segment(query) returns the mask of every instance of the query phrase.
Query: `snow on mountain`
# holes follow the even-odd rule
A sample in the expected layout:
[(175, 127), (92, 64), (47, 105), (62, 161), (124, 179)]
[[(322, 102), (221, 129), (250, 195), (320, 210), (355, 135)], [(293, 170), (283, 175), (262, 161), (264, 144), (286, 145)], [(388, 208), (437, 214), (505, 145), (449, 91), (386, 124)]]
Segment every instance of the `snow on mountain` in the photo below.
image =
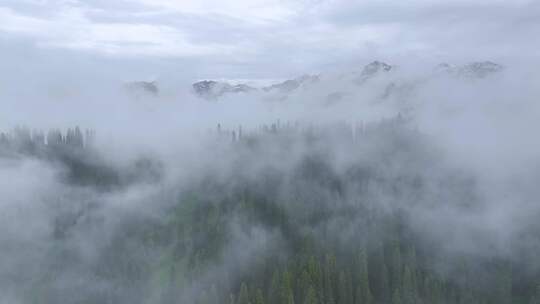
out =
[(438, 65), (435, 69), (436, 72), (441, 73), (447, 73), (457, 77), (470, 79), (473, 78), (480, 79), (485, 78), (493, 74), (500, 72), (504, 69), (501, 65), (494, 63), (490, 61), (482, 61), (478, 62), (474, 62), (461, 66), (454, 66), (447, 63), (442, 63)]
[(217, 99), (225, 94), (232, 93), (247, 93), (258, 90), (257, 89), (248, 85), (244, 84), (240, 84), (232, 85), (228, 83), (224, 82), (220, 82), (211, 80), (204, 80), (196, 82), (192, 86), (195, 92), (199, 96), (208, 99)]
[(356, 83), (361, 84), (368, 80), (369, 79), (378, 75), (392, 71), (394, 67), (386, 63), (378, 61), (374, 61), (364, 67), (359, 76), (355, 80)]
[(132, 81), (124, 84), (124, 86), (128, 93), (129, 94), (136, 98), (149, 97), (157, 97), (159, 94), (159, 89), (157, 83), (154, 81), (148, 82), (150, 81)]
[(370, 100), (384, 100), (407, 96), (411, 96), (419, 86), (435, 79), (449, 76), (458, 81), (467, 81), (473, 79), (481, 80), (504, 70), (501, 65), (488, 61), (474, 62), (460, 66), (442, 63), (433, 68), (433, 72), (421, 76), (409, 74), (405, 71), (387, 63), (379, 61), (373, 61), (363, 67), (360, 71), (337, 75), (326, 74), (316, 75), (305, 75), (270, 85), (260, 87), (256, 87), (241, 83), (233, 84), (226, 81), (205, 80), (194, 83), (193, 87), (195, 94), (206, 99), (216, 100), (226, 94), (243, 93), (248, 94), (256, 92), (262, 94), (265, 100), (283, 101), (298, 98), (304, 98), (329, 105), (345, 100), (361, 97)]
[(320, 80), (318, 75), (304, 75), (297, 78), (291, 80), (287, 80), (283, 82), (269, 86), (263, 88), (264, 91), (268, 92), (277, 90), (282, 93), (288, 93), (293, 91), (303, 86), (316, 83)]
[(488, 61), (484, 61), (482, 62), (475, 62), (465, 65), (458, 69), (458, 75), (465, 77), (480, 78), (484, 78), (492, 74), (502, 71), (503, 67), (501, 65)]

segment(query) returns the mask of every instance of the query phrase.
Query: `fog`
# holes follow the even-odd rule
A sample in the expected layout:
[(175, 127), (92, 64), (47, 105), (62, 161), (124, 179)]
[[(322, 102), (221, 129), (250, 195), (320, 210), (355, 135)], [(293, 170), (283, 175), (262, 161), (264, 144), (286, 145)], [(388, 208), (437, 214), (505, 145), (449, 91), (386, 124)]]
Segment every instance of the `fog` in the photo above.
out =
[[(421, 240), (439, 244), (437, 253), (457, 257), (505, 257), (534, 270), (539, 267), (534, 256), (538, 251), (536, 216), (540, 215), (538, 184), (539, 149), (534, 132), (538, 129), (537, 78), (535, 71), (509, 67), (497, 75), (481, 79), (463, 79), (406, 66), (389, 75), (380, 75), (361, 85), (342, 83), (351, 71), (331, 71), (313, 88), (303, 88), (283, 100), (273, 100), (261, 93), (232, 95), (211, 101), (196, 97), (187, 82), (156, 97), (134, 98), (127, 93), (120, 80), (58, 73), (49, 78), (55, 83), (41, 83), (40, 77), (24, 81), (32, 86), (28, 94), (7, 91), (2, 118), (4, 127), (24, 126), (43, 129), (79, 126), (97, 131), (90, 156), (81, 156), (91, 166), (100, 166), (111, 171), (110, 185), (99, 176), (80, 183), (77, 170), (64, 160), (16, 153), (3, 158), (1, 174), (2, 253), (0, 289), (3, 303), (30, 303), (27, 294), (39, 286), (47, 290), (34, 292), (45, 301), (81, 302), (107, 298), (113, 301), (158, 303), (166, 298), (136, 289), (140, 281), (121, 281), (113, 276), (101, 277), (95, 270), (115, 246), (127, 246), (130, 260), (151, 264), (164, 257), (159, 248), (128, 238), (125, 244), (117, 239), (162, 224), (170, 210), (192, 191), (199, 191), (204, 200), (219, 204), (241, 188), (247, 187), (282, 206), (288, 215), (302, 220), (320, 208), (343, 208), (360, 200), (386, 213), (406, 209), (408, 227)], [(259, 259), (275, 254), (287, 256), (292, 250), (282, 231), (232, 212), (224, 224), (230, 236), (215, 260), (196, 275), (196, 280), (172, 292), (181, 303), (191, 302), (208, 282), (233, 282), (257, 265)], [(324, 235), (339, 246), (349, 246), (351, 240), (357, 238), (363, 219), (344, 217), (337, 212), (320, 226), (295, 224), (297, 234)], [(349, 177), (355, 167), (390, 183), (373, 182), (363, 186)], [(336, 89), (351, 90), (342, 100), (330, 103), (319, 97)], [(398, 93), (386, 98), (380, 98), (381, 88), (392, 82), (397, 83)], [(397, 118), (402, 120), (390, 133), (379, 126)], [(330, 180), (304, 165), (329, 166), (323, 170)], [(260, 126), (273, 124), (279, 131), (273, 135), (266, 134)], [(238, 134), (240, 126), (247, 142), (233, 140), (231, 130)], [(446, 274), (450, 266), (438, 263), (429, 267)], [(368, 130), (372, 124), (374, 134), (358, 135), (358, 126)], [(407, 178), (418, 179), (421, 186), (407, 187)], [(306, 141), (302, 134), (316, 134), (317, 141)], [(335, 178), (340, 185), (331, 185)], [(149, 164), (139, 166), (144, 159)]]
[[(53, 2), (63, 12), (57, 22), (46, 2), (28, 1), (21, 5), (9, 0), (0, 6), (0, 13), (7, 21), (0, 29), (0, 46), (4, 51), (0, 67), (0, 303), (167, 303), (296, 304), (531, 303), (540, 303), (540, 261), (540, 145), (536, 133), (540, 128), (540, 75), (534, 41), (527, 35), (538, 32), (536, 4), (526, 1), (492, 6), (479, 1), (441, 5), (417, 0), (411, 9), (395, 4), (395, 13), (385, 10), (386, 6), (324, 1), (292, 1), (279, 9), (253, 15), (237, 6), (186, 5), (169, 1), (108, 4), (100, 1)], [(194, 82), (214, 79), (221, 91), (196, 92)], [(145, 23), (138, 39), (130, 38), (135, 21)], [(221, 37), (227, 31), (234, 32), (238, 46)], [(445, 30), (453, 16), (462, 23), (451, 30)], [(246, 84), (250, 90), (232, 90), (236, 84)], [(60, 29), (66, 24), (78, 25), (78, 30)], [(294, 41), (293, 48), (282, 46), (286, 39)], [(500, 43), (494, 38), (499, 32), (505, 35)], [(271, 3), (255, 1), (260, 8)], [(415, 22), (415, 12), (425, 17)]]

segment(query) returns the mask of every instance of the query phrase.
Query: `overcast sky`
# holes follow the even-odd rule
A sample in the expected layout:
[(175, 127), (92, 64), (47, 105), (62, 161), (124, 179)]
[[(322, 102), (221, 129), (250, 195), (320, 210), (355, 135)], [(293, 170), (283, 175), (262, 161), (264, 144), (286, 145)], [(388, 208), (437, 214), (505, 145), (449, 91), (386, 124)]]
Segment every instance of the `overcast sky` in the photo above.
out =
[(190, 77), (259, 78), (278, 78), (319, 71), (334, 67), (378, 59), (394, 62), (401, 62), (411, 59), (431, 61), (452, 61), (491, 60), (506, 63), (519, 60), (537, 60), (540, 52), (540, 1), (528, 0), (380, 0), (376, 1), (346, 0), (0, 0), (0, 48), (2, 52), (0, 63), (16, 72), (26, 65), (27, 73), (31, 73), (35, 68), (50, 65), (84, 68), (101, 64), (119, 75), (151, 78), (180, 72)]

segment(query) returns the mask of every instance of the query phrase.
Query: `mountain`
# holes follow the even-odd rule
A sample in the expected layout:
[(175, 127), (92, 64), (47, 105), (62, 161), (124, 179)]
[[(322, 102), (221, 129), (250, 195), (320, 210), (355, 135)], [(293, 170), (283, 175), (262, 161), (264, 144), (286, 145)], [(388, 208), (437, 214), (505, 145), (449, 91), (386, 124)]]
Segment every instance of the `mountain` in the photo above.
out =
[(226, 94), (233, 93), (249, 93), (259, 91), (270, 93), (287, 94), (296, 90), (302, 86), (315, 83), (319, 81), (318, 76), (312, 75), (304, 75), (297, 78), (285, 81), (275, 84), (259, 88), (256, 88), (242, 83), (234, 85), (224, 81), (206, 80), (195, 82), (192, 86), (196, 95), (203, 98), (214, 100)]
[(501, 65), (488, 61), (481, 62), (473, 62), (459, 68), (458, 71), (458, 75), (465, 77), (484, 78), (492, 74), (502, 71), (503, 67)]
[(362, 82), (372, 77), (381, 73), (384, 73), (389, 72), (394, 69), (394, 67), (386, 63), (378, 61), (374, 61), (364, 67), (358, 79), (356, 79), (360, 82)]
[(144, 81), (132, 81), (134, 82), (129, 82), (124, 85), (126, 90), (131, 95), (137, 98), (146, 97), (155, 97), (159, 95), (159, 89), (157, 83), (154, 81), (150, 82)]
[(462, 66), (457, 66), (451, 65), (447, 63), (442, 63), (438, 65), (435, 69), (436, 72), (441, 73), (441, 72), (450, 74), (460, 78), (476, 78), (478, 79), (485, 78), (493, 74), (500, 72), (504, 69), (501, 65), (494, 63), (490, 61), (480, 61), (478, 62), (472, 62)]
[(291, 80), (287, 80), (283, 82), (262, 88), (265, 92), (276, 91), (283, 93), (288, 93), (293, 91), (305, 85), (312, 84), (319, 82), (320, 78), (316, 75), (304, 75), (297, 78)]
[(194, 91), (197, 95), (206, 99), (217, 99), (225, 94), (232, 93), (246, 93), (258, 90), (257, 89), (245, 84), (241, 84), (233, 85), (225, 82), (221, 82), (210, 80), (204, 80), (196, 82), (192, 86)]
[(459, 66), (446, 63), (442, 63), (433, 68), (434, 73), (428, 73), (421, 76), (404, 75), (403, 71), (395, 66), (381, 61), (374, 61), (364, 66), (360, 71), (337, 75), (305, 75), (267, 86), (257, 88), (244, 84), (233, 85), (226, 82), (207, 80), (200, 81), (193, 84), (194, 93), (202, 98), (215, 100), (226, 94), (259, 92), (266, 95), (265, 100), (286, 100), (293, 94), (308, 94), (310, 99), (316, 100), (322, 97), (322, 103), (331, 104), (340, 101), (349, 97), (353, 98), (357, 93), (366, 91), (369, 86), (369, 92), (373, 92), (376, 99), (385, 99), (402, 94), (409, 94), (422, 84), (438, 75), (448, 75), (464, 81), (472, 79), (483, 79), (504, 70), (503, 66), (489, 61), (478, 61)]

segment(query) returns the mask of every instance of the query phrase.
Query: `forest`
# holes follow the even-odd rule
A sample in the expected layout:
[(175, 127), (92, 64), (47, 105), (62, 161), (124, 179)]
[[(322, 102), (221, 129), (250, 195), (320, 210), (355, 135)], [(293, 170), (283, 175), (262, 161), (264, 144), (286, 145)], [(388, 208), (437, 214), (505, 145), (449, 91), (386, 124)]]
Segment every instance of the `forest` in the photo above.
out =
[[(419, 131), (406, 119), (400, 116), (371, 123), (307, 125), (279, 122), (253, 129), (218, 125), (210, 134), (198, 153), (196, 166), (185, 165), (188, 161), (171, 162), (152, 155), (141, 155), (117, 166), (101, 150), (96, 132), (77, 128), (44, 132), (20, 128), (0, 134), (0, 164), (30, 161), (53, 166), (54, 188), (37, 197), (46, 212), (38, 217), (45, 223), (38, 239), (25, 239), (9, 229), (25, 227), (20, 223), (9, 226), (2, 237), (0, 285), (23, 303), (146, 303), (227, 304), (365, 304), (540, 303), (540, 226), (535, 220), (526, 223), (501, 244), (498, 236), (478, 222), (461, 221), (466, 215), (483, 213), (491, 207), (473, 173), (450, 162), (430, 136)], [(183, 172), (182, 177), (169, 172), (172, 166)], [(111, 203), (119, 200), (132, 200), (129, 205)], [(150, 189), (141, 194), (132, 189)]]
[(540, 38), (540, 3), (536, 0), (0, 0), (0, 304), (540, 304)]

